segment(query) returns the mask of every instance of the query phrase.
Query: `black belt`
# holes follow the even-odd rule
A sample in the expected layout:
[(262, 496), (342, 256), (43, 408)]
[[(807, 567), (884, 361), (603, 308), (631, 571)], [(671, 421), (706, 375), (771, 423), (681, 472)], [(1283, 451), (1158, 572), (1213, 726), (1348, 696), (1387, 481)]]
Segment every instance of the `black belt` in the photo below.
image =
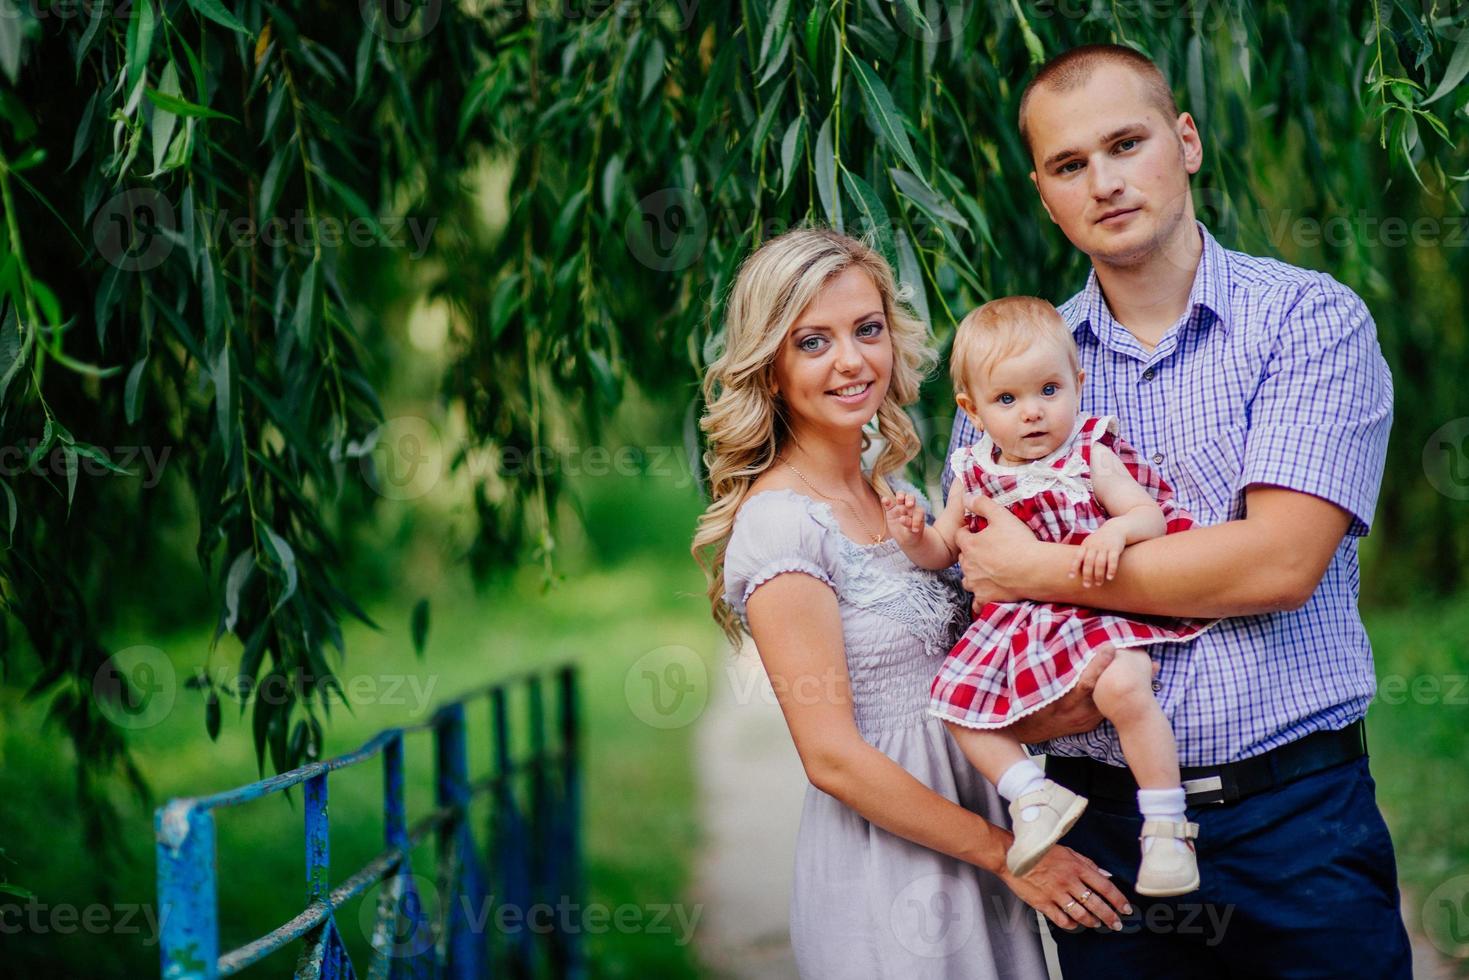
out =
[[(1365, 726), (1359, 719), (1341, 730), (1316, 732), (1256, 756), (1219, 766), (1183, 767), (1181, 771), (1187, 804), (1192, 806), (1229, 803), (1281, 786), (1315, 772), (1359, 758), (1366, 754)], [(1130, 770), (1083, 757), (1046, 756), (1045, 775), (1082, 796), (1135, 804), (1138, 786)]]

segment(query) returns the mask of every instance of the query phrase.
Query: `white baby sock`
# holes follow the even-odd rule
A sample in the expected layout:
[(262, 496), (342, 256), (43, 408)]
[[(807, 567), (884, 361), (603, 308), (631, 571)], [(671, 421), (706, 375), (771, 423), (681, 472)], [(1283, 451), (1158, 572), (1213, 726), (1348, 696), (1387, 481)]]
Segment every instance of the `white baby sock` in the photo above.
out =
[[(1139, 789), (1137, 794), (1139, 807), (1144, 820), (1153, 819), (1180, 822), (1185, 822), (1186, 793), (1182, 787), (1166, 789)], [(1186, 841), (1174, 839), (1173, 843), (1181, 850), (1187, 850)], [(1144, 846), (1151, 846), (1153, 838), (1149, 838)]]
[[(1000, 795), (1012, 803), (1024, 794), (1041, 788), (1045, 781), (1044, 773), (1032, 760), (1026, 759), (1013, 764), (1001, 777), (996, 788)], [(1023, 819), (1029, 821), (1037, 817), (1038, 807), (1026, 807), (1021, 815)]]

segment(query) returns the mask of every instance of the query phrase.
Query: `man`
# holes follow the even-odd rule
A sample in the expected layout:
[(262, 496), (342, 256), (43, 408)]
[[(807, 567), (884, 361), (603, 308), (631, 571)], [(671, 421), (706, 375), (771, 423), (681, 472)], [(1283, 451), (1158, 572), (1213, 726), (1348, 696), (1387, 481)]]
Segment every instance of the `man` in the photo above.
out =
[[(1087, 589), (1069, 574), (1076, 547), (1039, 542), (1021, 522), (982, 496), (971, 503), (989, 526), (959, 540), (965, 584), (979, 602), (1027, 598), (1162, 615), (1229, 617), (1192, 643), (1155, 648), (1155, 689), (1177, 736), (1203, 885), (1197, 893), (1138, 904), (1125, 930), (1054, 931), (1067, 977), (1410, 976), (1392, 846), (1374, 798), (1360, 722), (1376, 689), (1370, 646), (1357, 610), (1357, 539), (1369, 530), (1382, 474), (1391, 416), (1392, 386), (1369, 313), (1356, 295), (1327, 275), (1223, 249), (1194, 217), (1188, 178), (1200, 168), (1203, 149), (1194, 120), (1179, 110), (1157, 66), (1131, 49), (1101, 44), (1068, 51), (1044, 66), (1022, 96), (1019, 124), (1035, 168), (1031, 176), (1049, 217), (1094, 266), (1085, 288), (1060, 307), (1082, 353), (1082, 411), (1119, 416), (1123, 435), (1163, 472), (1201, 527), (1128, 547), (1113, 580)], [(1098, 721), (1088, 695), (1096, 670), (1049, 711), (1022, 722), (1021, 737), (1046, 751), (1048, 775), (1092, 801), (1064, 842), (1116, 874), (1126, 892), (1139, 856), (1136, 791), (1113, 728)], [(1063, 910), (1085, 924), (1099, 900), (1085, 893)], [(950, 447), (973, 443), (977, 434), (961, 414)]]

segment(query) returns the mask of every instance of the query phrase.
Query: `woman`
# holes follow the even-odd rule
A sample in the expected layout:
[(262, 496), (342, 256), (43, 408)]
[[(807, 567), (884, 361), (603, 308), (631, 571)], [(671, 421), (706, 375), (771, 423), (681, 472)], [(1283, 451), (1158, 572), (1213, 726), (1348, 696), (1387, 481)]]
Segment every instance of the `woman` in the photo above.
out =
[[(929, 688), (939, 663), (967, 616), (951, 575), (917, 569), (886, 533), (881, 496), (917, 490), (893, 476), (917, 453), (918, 438), (902, 407), (915, 401), (921, 379), (934, 360), (926, 327), (898, 305), (891, 267), (866, 245), (830, 230), (800, 229), (770, 240), (746, 260), (727, 300), (725, 352), (709, 369), (704, 385), (712, 504), (700, 519), (692, 550), (706, 570), (714, 616), (735, 645), (747, 629), (761, 655), (809, 780), (798, 836), (790, 935), (800, 972), (807, 977), (1046, 977), (1037, 924), (1027, 904), (1062, 926), (1119, 926), (1126, 900), (1091, 861), (1059, 846), (1023, 879), (1007, 874), (1005, 811), (992, 787), (969, 766), (939, 721), (925, 714)], [(884, 445), (870, 472), (863, 472), (864, 426), (875, 416)]]

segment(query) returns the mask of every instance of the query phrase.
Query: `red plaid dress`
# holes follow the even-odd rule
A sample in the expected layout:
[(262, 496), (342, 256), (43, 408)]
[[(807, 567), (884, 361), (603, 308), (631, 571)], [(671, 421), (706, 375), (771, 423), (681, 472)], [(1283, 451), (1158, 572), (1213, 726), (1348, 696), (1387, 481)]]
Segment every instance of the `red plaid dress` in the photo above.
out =
[[(1099, 647), (1126, 648), (1191, 640), (1217, 621), (1114, 613), (1083, 606), (1022, 601), (986, 603), (947, 657), (931, 687), (930, 714), (975, 729), (1003, 728), (1066, 694)], [(1068, 441), (1045, 458), (1015, 467), (996, 462), (996, 449), (986, 433), (976, 445), (954, 452), (952, 470), (963, 479), (966, 493), (984, 492), (1028, 525), (1040, 540), (1066, 544), (1080, 543), (1109, 517), (1094, 495), (1090, 477), (1092, 447), (1098, 443), (1112, 449), (1139, 484), (1155, 498), (1165, 514), (1167, 534), (1192, 528), (1194, 519), (1176, 503), (1169, 483), (1132, 447), (1119, 438), (1116, 418), (1082, 416)], [(982, 519), (972, 514), (966, 516), (972, 531), (983, 526)]]

